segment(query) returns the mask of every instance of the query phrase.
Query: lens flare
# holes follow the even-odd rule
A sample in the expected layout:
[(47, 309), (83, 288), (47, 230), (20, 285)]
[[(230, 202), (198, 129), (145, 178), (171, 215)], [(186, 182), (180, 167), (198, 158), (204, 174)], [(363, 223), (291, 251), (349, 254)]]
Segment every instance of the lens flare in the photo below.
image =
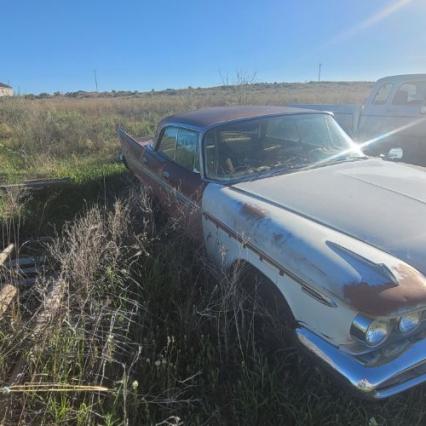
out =
[(359, 146), (361, 149), (371, 145), (379, 142), (389, 137), (402, 132), (406, 130), (416, 126), (426, 121), (426, 118), (420, 118), (422, 119), (415, 120), (407, 124), (392, 130), (376, 137), (366, 141), (360, 144)]
[(352, 155), (359, 157), (367, 157), (363, 154), (362, 150), (370, 145), (379, 143), (390, 137), (423, 123), (426, 122), (426, 117), (413, 121), (405, 125), (401, 126), (383, 134), (368, 140), (361, 143), (357, 143), (352, 140), (349, 136), (345, 134), (348, 144), (348, 149), (340, 151), (328, 157), (322, 159), (310, 165), (308, 168), (314, 168), (333, 161), (345, 156)]
[(377, 12), (371, 15), (364, 20), (358, 23), (352, 27), (344, 31), (337, 35), (322, 47), (328, 47), (343, 41), (356, 35), (364, 30), (368, 29), (379, 23), (403, 8), (414, 2), (416, 0), (398, 0), (393, 2)]

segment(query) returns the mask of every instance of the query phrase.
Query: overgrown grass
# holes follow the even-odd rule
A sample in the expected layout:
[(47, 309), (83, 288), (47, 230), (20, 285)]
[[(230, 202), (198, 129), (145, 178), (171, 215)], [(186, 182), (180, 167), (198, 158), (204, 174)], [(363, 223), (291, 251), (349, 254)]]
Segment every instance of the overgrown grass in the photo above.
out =
[(37, 191), (27, 191), (19, 189), (13, 189), (6, 192), (0, 193), (0, 244), (4, 245), (8, 242), (15, 242), (19, 247), (20, 241), (51, 235), (60, 230), (67, 221), (71, 221), (83, 210), (89, 208), (95, 204), (105, 204), (112, 196), (120, 191), (121, 187), (131, 179), (123, 165), (117, 162), (93, 162), (86, 160), (74, 168), (70, 167), (66, 176), (70, 177), (70, 181), (61, 185), (48, 187)]
[(269, 84), (240, 84), (236, 86), (224, 86), (207, 89), (192, 89), (138, 94), (125, 97), (100, 97), (80, 98), (56, 96), (45, 99), (9, 98), (0, 98), (0, 181), (17, 182), (27, 178), (48, 177), (62, 177), (72, 175), (88, 165), (101, 165), (114, 159), (118, 151), (117, 146), (116, 127), (120, 123), (133, 134), (142, 136), (154, 134), (155, 127), (161, 118), (174, 112), (210, 106), (244, 103), (259, 104), (317, 103), (330, 103), (361, 102), (368, 92), (370, 83), (350, 83)]
[[(265, 312), (260, 301), (244, 290), (238, 279), (212, 273), (202, 250), (185, 237), (179, 223), (172, 222), (153, 211), (145, 194), (133, 189), (110, 207), (103, 205), (88, 209), (73, 222), (66, 225), (60, 238), (49, 244), (51, 266), (64, 286), (61, 308), (49, 317), (40, 335), (34, 333), (34, 306), (41, 308), (50, 282), (42, 279), (30, 297), (26, 296), (18, 312), (3, 320), (0, 338), (0, 381), (6, 386), (17, 359), (24, 358), (18, 383), (27, 383), (26, 391), (4, 395), (0, 401), (5, 424), (77, 424), (81, 425), (162, 424), (254, 425), (267, 424), (369, 424), (421, 425), (425, 418), (425, 390), (420, 388), (382, 403), (371, 403), (353, 398), (297, 351), (274, 319)], [(105, 386), (107, 391), (78, 391), (75, 386)], [(63, 390), (42, 392), (35, 388), (41, 384), (53, 384)]]

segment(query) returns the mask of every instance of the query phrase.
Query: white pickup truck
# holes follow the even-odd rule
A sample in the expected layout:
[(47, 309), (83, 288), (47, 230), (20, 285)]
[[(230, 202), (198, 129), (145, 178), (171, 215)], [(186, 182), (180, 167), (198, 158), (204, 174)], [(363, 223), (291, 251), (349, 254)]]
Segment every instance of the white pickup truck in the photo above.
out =
[(414, 164), (426, 166), (426, 74), (412, 74), (386, 77), (378, 80), (372, 89), (370, 94), (363, 105), (332, 105), (328, 104), (318, 105), (307, 104), (294, 106), (315, 110), (320, 110), (332, 112), (336, 120), (347, 133), (356, 141), (365, 145), (364, 150), (369, 155), (388, 155), (394, 159)]

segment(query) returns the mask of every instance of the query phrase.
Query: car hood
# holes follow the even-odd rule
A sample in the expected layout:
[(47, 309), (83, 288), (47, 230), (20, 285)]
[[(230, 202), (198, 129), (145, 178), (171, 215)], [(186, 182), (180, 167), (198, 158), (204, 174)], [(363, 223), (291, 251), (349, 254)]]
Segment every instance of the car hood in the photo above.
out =
[(291, 211), (369, 244), (404, 261), (426, 275), (426, 173), (419, 167), (387, 162), (379, 159), (369, 159), (353, 162), (347, 162), (281, 175), (235, 184), (233, 188), (274, 205)]

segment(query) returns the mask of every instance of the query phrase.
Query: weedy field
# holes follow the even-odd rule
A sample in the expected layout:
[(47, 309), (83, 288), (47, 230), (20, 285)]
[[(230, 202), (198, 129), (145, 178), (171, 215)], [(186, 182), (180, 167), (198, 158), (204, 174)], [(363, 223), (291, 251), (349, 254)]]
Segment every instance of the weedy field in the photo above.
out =
[[(232, 277), (224, 276), (207, 262), (202, 249), (186, 238), (181, 220), (167, 218), (117, 160), (118, 149), (115, 127), (121, 124), (138, 137), (152, 134), (158, 121), (167, 114), (202, 106), (241, 103), (360, 102), (369, 90), (369, 83), (312, 83), (304, 85), (245, 85), (116, 96), (57, 96), (40, 99), (15, 98), (0, 100), (0, 183), (17, 183), (26, 179), (44, 177), (69, 177), (67, 184), (30, 192), (15, 187), (0, 195), (0, 247), (15, 242), (18, 253), (26, 249), (28, 242), (43, 236), (42, 247), (47, 262), (33, 287), (19, 293), (17, 302), (1, 317), (0, 348), (0, 416), (2, 424), (154, 425), (207, 424), (257, 425), (284, 424), (422, 425), (426, 421), (425, 391), (421, 388), (384, 402), (374, 403), (353, 398), (295, 349), (285, 331), (265, 309), (255, 292), (245, 290), (239, 273)], [(0, 278), (9, 279), (6, 271), (0, 269)], [(50, 296), (52, 286), (58, 289), (53, 300)]]

